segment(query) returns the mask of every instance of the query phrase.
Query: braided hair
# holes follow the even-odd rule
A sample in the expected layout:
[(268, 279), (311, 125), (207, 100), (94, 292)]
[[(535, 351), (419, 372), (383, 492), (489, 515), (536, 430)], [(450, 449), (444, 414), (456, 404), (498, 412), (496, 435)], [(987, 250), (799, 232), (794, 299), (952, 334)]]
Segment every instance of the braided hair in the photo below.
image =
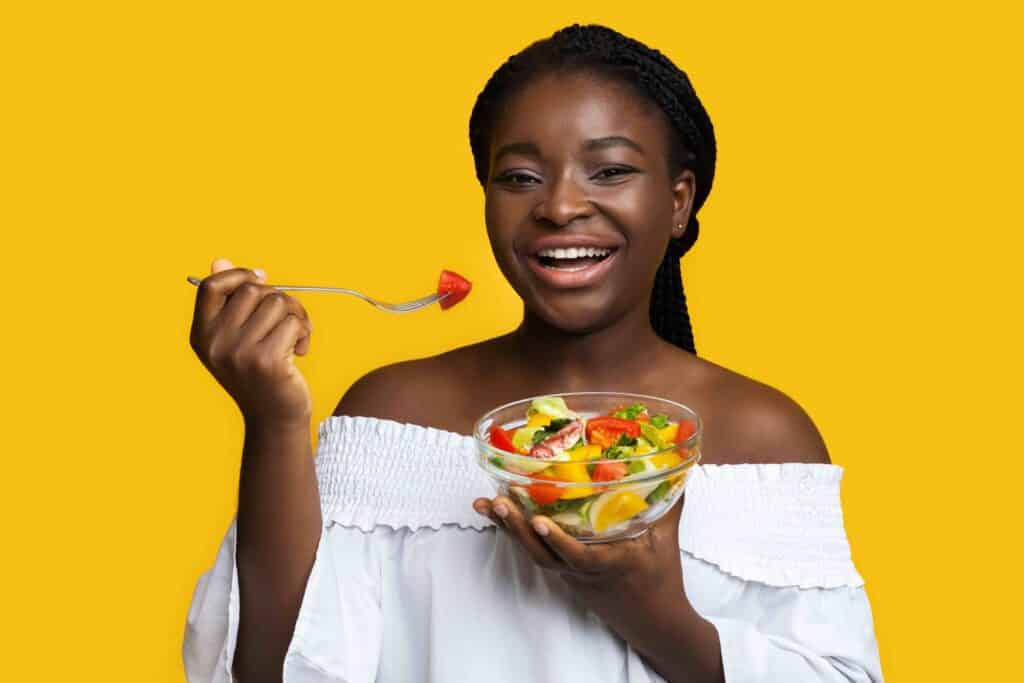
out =
[(659, 109), (669, 124), (668, 157), (670, 177), (674, 178), (686, 168), (694, 174), (696, 188), (689, 222), (682, 236), (672, 238), (657, 272), (649, 306), (650, 321), (655, 332), (665, 340), (692, 353), (696, 353), (680, 270), (680, 259), (694, 244), (700, 230), (696, 214), (710, 192), (715, 169), (716, 145), (712, 123), (686, 74), (662, 53), (605, 26), (573, 24), (557, 31), (549, 37), (535, 42), (511, 57), (495, 71), (476, 100), (469, 122), (469, 136), (478, 181), (486, 187), (489, 170), (489, 147), (492, 130), (505, 102), (536, 77), (553, 72), (583, 72), (612, 79), (628, 86)]

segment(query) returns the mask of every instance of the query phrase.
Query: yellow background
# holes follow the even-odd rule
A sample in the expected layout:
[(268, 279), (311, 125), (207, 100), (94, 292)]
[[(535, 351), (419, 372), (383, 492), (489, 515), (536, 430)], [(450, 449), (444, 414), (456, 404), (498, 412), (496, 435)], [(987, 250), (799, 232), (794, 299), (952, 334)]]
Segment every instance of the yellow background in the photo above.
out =
[(1019, 379), (1020, 87), (1019, 18), (987, 2), (905, 5), (875, 0), (855, 3), (672, 3), (656, 11), (644, 3), (590, 2), (573, 9), (552, 2), (349, 9), (340, 4), (88, 3), (5, 3), (0, 11), (0, 218), (5, 286), (3, 495), (6, 680), (182, 681), (179, 644), (194, 581), (210, 563), (233, 512), (241, 432), (235, 408), (192, 355), (186, 340), (194, 293), (184, 277), (204, 274), (215, 255), (267, 270), (272, 282), (350, 285), (394, 301), (424, 295), (445, 266), (472, 278), (475, 293), (455, 310), (391, 318), (347, 297), (303, 296), (316, 324), (311, 356), (300, 361), (312, 385), (319, 422), (357, 375), (383, 363), (428, 354), (504, 332), (518, 323), (519, 305), (490, 257), (465, 129), (471, 105), (491, 72), (511, 53), (571, 21), (601, 21), (661, 49), (689, 72), (714, 120), (721, 147), (716, 185), (702, 216), (702, 237), (683, 264), (699, 350), (704, 356), (782, 388), (809, 410), (845, 472), (844, 504), (854, 557), (867, 582), (888, 680), (985, 680), (1014, 664), (1019, 632), (1019, 520), (1014, 501), (1021, 469)]

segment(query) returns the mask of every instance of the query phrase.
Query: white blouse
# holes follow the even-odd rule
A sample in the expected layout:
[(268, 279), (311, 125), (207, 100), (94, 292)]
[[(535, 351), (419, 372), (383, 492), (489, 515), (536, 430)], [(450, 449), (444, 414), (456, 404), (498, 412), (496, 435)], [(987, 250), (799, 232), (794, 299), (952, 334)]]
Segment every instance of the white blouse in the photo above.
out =
[[(538, 568), (512, 538), (471, 509), (474, 498), (495, 496), (495, 487), (476, 463), (476, 446), (472, 437), (430, 427), (373, 418), (344, 416), (327, 418), (320, 424), (316, 465), (323, 517), (321, 538), (284, 665), (285, 683), (386, 683), (486, 681), (496, 683), (587, 681), (645, 683), (664, 681), (629, 645), (586, 610), (558, 575)], [(839, 491), (842, 468), (831, 464), (696, 466), (689, 477), (679, 531), (685, 591), (696, 611), (717, 628), (727, 681), (882, 681), (879, 658), (865, 584), (853, 565), (843, 525)], [(211, 570), (199, 579), (188, 615), (183, 650), (186, 675), (191, 683), (228, 683), (239, 621), (238, 577), (235, 562), (235, 523), (231, 524)]]

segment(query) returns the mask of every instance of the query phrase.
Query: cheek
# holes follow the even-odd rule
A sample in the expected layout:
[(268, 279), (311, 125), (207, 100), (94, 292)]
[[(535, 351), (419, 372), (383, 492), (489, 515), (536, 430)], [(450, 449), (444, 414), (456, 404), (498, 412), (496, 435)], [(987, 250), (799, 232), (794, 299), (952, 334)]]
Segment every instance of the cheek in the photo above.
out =
[(504, 196), (496, 198), (489, 193), (485, 198), (485, 221), (488, 235), (493, 250), (499, 261), (507, 260), (514, 257), (513, 250), (517, 234), (522, 224), (524, 215), (523, 211), (529, 210), (516, 204), (515, 199)]

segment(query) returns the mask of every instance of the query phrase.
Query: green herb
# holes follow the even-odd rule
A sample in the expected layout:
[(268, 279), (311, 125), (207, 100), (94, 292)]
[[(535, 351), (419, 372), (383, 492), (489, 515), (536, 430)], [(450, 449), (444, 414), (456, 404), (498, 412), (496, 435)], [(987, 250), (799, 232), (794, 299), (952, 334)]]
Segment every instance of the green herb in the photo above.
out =
[(667, 426), (669, 422), (668, 416), (663, 414), (657, 414), (652, 416), (650, 420), (650, 424), (659, 429), (661, 429)]
[(552, 434), (542, 429), (534, 433), (531, 439), (533, 445), (537, 445), (549, 437)]
[(668, 481), (664, 481), (646, 497), (648, 503), (652, 504), (656, 503), (665, 498), (669, 491), (670, 486)]
[(641, 403), (635, 403), (621, 410), (614, 412), (613, 416), (620, 419), (635, 420), (640, 415), (646, 412), (647, 409), (645, 405)]
[(634, 454), (634, 448), (630, 446), (612, 446), (604, 452), (604, 459), (619, 459), (629, 457)]
[(617, 440), (612, 447), (618, 447), (623, 446), (634, 447), (639, 443), (635, 437), (631, 437), (624, 433), (619, 435)]
[(504, 469), (505, 467), (503, 459), (499, 457), (492, 457), (488, 460), (494, 465), (500, 469)]

